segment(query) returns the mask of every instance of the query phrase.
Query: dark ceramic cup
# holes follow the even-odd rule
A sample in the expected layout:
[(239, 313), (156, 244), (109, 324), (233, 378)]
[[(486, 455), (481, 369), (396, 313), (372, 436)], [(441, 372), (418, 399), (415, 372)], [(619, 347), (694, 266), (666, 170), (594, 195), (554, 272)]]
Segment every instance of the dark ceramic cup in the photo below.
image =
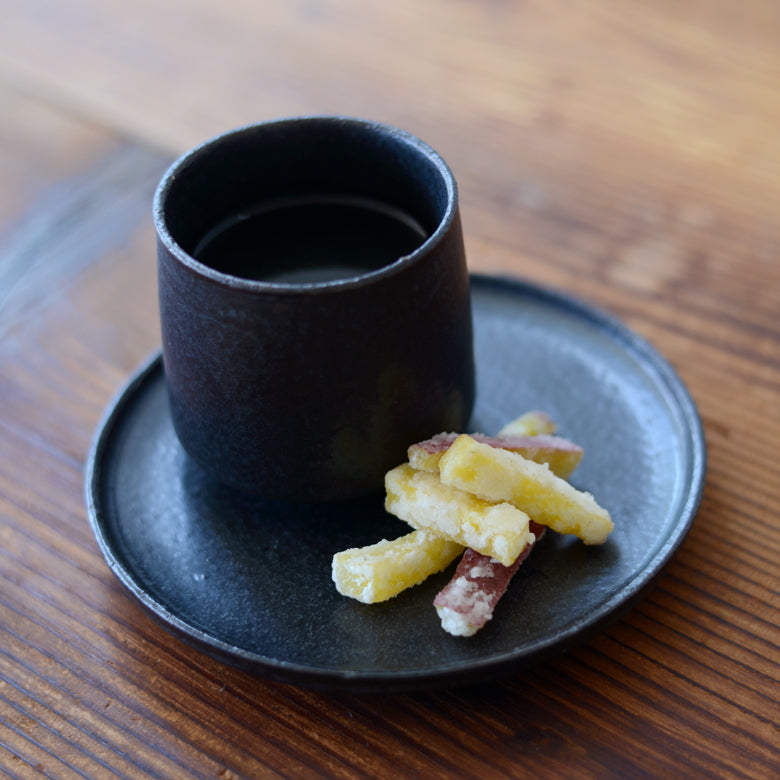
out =
[(382, 489), (384, 472), (406, 459), (407, 445), (443, 430), (463, 430), (475, 398), (470, 297), (455, 179), (442, 158), (422, 141), (398, 129), (362, 120), (334, 117), (313, 117), (266, 122), (230, 132), (199, 146), (175, 162), (162, 179), (154, 201), (164, 366), (175, 430), (185, 451), (220, 482), (267, 498), (308, 501), (352, 499)]

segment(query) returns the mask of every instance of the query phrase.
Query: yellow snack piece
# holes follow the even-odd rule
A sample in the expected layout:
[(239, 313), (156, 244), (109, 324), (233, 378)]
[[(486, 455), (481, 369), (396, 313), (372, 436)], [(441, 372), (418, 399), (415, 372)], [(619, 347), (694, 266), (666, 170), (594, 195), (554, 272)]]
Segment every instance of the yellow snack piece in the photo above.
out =
[(464, 550), (463, 546), (433, 533), (417, 530), (394, 540), (383, 540), (375, 544), (360, 548), (351, 548), (335, 554), (332, 561), (332, 577), (339, 593), (367, 604), (386, 601), (406, 589), (421, 583), (430, 576), (444, 569)]
[(494, 448), (476, 441), (467, 435), (461, 435), (449, 448), (440, 461), (440, 477), (443, 484), (471, 493), (486, 501), (507, 502), (527, 513), (536, 522), (564, 534), (574, 534), (587, 544), (602, 544), (614, 527), (608, 512), (598, 505), (592, 495), (577, 490), (564, 480), (554, 475), (547, 466), (530, 461), (516, 453)]
[[(565, 439), (545, 434), (530, 436), (511, 436), (491, 437), (475, 433), (470, 436), (480, 442), (499, 448), (519, 453), (523, 457), (538, 463), (547, 463), (553, 473), (565, 480), (569, 477), (581, 460), (583, 453), (582, 448)], [(459, 434), (449, 433), (441, 433), (428, 440), (413, 445), (407, 450), (409, 464), (416, 469), (438, 473), (441, 457), (457, 438)]]
[(434, 473), (438, 473), (438, 465), (442, 455), (446, 450), (451, 442), (456, 438), (458, 434), (452, 433), (441, 433), (424, 442), (419, 442), (412, 445), (407, 449), (407, 455), (409, 464), (415, 469)]
[(496, 503), (484, 500), (454, 487), (443, 484), (437, 475), (415, 469), (408, 464), (404, 464), (388, 472), (385, 478), (386, 496), (385, 509), (417, 529), (431, 531), (495, 559), (508, 566), (514, 561), (527, 544), (534, 541), (535, 537), (529, 530), (529, 516), (509, 503)]
[(554, 434), (556, 430), (556, 425), (552, 418), (544, 412), (538, 411), (530, 411), (508, 423), (499, 431), (498, 436), (532, 436), (549, 434)]

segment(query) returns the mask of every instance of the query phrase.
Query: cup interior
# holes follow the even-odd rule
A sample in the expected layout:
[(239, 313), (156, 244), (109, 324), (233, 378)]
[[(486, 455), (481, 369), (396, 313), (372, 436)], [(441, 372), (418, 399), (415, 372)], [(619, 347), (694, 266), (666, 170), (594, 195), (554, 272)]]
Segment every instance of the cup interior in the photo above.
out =
[[(278, 231), (273, 247), (284, 246), (284, 235), (292, 235), (298, 244), (311, 234), (318, 219), (324, 230), (336, 231), (339, 218), (345, 223), (343, 234), (355, 238), (347, 226), (360, 207), (372, 212), (368, 221), (360, 219), (366, 242), (383, 233), (387, 224), (392, 237), (388, 248), (354, 274), (377, 271), (415, 252), (454, 217), (456, 206), (455, 184), (450, 170), (438, 154), (418, 139), (399, 130), (372, 122), (334, 117), (314, 117), (259, 124), (223, 135), (197, 148), (174, 164), (162, 181), (155, 202), (155, 217), (160, 237), (181, 260), (228, 275), (247, 276), (238, 266), (222, 265), (219, 249), (208, 254), (213, 239), (227, 227), (241, 223), (240, 230), (251, 229), (247, 217), (262, 216), (256, 227), (271, 242)], [(279, 215), (284, 215), (286, 233), (281, 233)]]

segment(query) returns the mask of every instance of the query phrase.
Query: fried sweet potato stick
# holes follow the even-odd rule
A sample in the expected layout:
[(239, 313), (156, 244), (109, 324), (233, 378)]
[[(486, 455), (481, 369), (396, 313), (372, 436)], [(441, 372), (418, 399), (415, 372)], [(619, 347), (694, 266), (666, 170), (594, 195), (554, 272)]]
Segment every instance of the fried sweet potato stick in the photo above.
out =
[(537, 541), (529, 543), (510, 566), (505, 566), (489, 557), (470, 549), (465, 551), (451, 580), (437, 595), (434, 602), (443, 629), (454, 636), (472, 636), (490, 621), (497, 605), (519, 567), (545, 533), (545, 527), (531, 522), (530, 529)]
[(414, 528), (433, 532), (497, 559), (506, 565), (511, 564), (534, 536), (529, 533), (529, 515), (510, 504), (485, 501), (471, 494), (443, 484), (437, 475), (414, 469), (408, 464), (403, 464), (385, 474), (386, 509)]
[(476, 441), (468, 435), (461, 435), (449, 448), (440, 460), (440, 476), (443, 484), (468, 492), (486, 501), (507, 502), (527, 512), (533, 520), (560, 533), (577, 535), (585, 544), (602, 544), (614, 527), (609, 513), (598, 504), (590, 493), (578, 491), (566, 481), (558, 477), (544, 464), (535, 463), (515, 453), (494, 448)]
[(533, 436), (547, 434), (554, 434), (556, 430), (556, 423), (547, 413), (540, 411), (530, 411), (504, 425), (499, 432), (497, 436)]
[(348, 549), (335, 554), (332, 560), (332, 577), (339, 593), (368, 604), (386, 601), (406, 589), (421, 583), (430, 576), (446, 568), (463, 550), (464, 546), (429, 532), (417, 530), (391, 541), (384, 540), (365, 547)]
[[(492, 447), (518, 453), (525, 458), (538, 463), (547, 463), (553, 473), (564, 479), (569, 477), (581, 460), (583, 453), (582, 447), (563, 438), (544, 434), (523, 436), (511, 435), (492, 437), (477, 433), (470, 435), (474, 440)], [(408, 457), (410, 465), (417, 469), (437, 473), (442, 456), (456, 440), (460, 434), (452, 433), (440, 433), (429, 439), (415, 444), (408, 448)]]

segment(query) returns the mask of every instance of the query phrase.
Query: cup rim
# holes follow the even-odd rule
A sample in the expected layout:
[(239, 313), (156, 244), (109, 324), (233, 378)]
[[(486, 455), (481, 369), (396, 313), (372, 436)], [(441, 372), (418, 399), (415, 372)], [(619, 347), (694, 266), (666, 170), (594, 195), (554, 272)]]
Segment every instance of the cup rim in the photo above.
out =
[[(275, 119), (247, 124), (216, 135), (197, 145), (176, 159), (162, 176), (153, 198), (153, 217), (158, 239), (172, 256), (191, 271), (221, 285), (241, 291), (296, 295), (307, 295), (349, 290), (372, 284), (387, 277), (393, 276), (413, 264), (448, 232), (458, 213), (458, 188), (453, 172), (439, 153), (428, 144), (409, 132), (383, 122), (342, 115), (318, 115), (314, 114)], [(240, 135), (252, 132), (261, 127), (288, 124), (313, 123), (317, 122), (357, 126), (382, 133), (410, 146), (423, 155), (435, 166), (445, 186), (447, 197), (446, 208), (434, 231), (413, 251), (380, 268), (352, 276), (332, 280), (313, 282), (278, 282), (250, 279), (229, 274), (217, 270), (195, 258), (176, 241), (168, 227), (165, 211), (165, 199), (179, 172), (199, 156)]]

